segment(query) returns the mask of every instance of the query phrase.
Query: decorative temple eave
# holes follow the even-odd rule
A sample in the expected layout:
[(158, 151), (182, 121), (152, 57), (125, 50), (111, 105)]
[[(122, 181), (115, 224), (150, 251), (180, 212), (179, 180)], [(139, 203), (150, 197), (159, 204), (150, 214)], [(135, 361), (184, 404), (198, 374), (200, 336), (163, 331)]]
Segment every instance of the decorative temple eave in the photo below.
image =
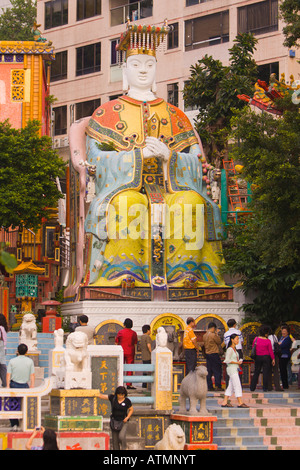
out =
[(23, 262), (17, 266), (18, 267), (14, 269), (14, 274), (36, 274), (40, 275), (44, 273), (45, 269), (43, 268), (41, 268), (35, 265), (32, 260), (31, 261), (25, 262)]
[(51, 42), (45, 43), (41, 42), (29, 41), (0, 41), (0, 54), (10, 54), (33, 55), (43, 55), (45, 60), (54, 60), (55, 56), (54, 49)]

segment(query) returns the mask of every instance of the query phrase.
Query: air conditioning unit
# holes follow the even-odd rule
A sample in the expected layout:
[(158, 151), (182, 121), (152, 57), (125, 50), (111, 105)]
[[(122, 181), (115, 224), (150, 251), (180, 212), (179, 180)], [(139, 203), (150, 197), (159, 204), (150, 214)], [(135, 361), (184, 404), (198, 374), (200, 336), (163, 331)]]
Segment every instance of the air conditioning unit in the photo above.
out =
[(58, 138), (54, 138), (54, 148), (59, 148), (68, 147), (69, 143), (68, 137), (66, 136), (67, 137)]

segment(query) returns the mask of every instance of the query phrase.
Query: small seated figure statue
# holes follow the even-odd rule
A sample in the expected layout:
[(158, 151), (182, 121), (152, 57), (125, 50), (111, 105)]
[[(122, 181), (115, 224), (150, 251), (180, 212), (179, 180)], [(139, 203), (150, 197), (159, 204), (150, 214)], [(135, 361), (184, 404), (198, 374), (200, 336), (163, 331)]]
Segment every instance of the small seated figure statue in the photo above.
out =
[(164, 327), (163, 328), (162, 326), (157, 329), (156, 342), (156, 347), (160, 347), (165, 348), (167, 347), (168, 337), (168, 335)]
[(64, 333), (63, 329), (59, 329), (54, 331), (54, 349), (53, 349), (49, 351), (49, 371), (51, 375), (52, 377), (53, 375), (55, 385), (54, 388), (58, 388), (57, 385), (57, 373), (60, 369), (60, 364), (65, 352), (64, 343)]
[(58, 328), (60, 329), (54, 331), (54, 338), (55, 348), (58, 349), (62, 348), (63, 347), (64, 337), (64, 332), (62, 328)]

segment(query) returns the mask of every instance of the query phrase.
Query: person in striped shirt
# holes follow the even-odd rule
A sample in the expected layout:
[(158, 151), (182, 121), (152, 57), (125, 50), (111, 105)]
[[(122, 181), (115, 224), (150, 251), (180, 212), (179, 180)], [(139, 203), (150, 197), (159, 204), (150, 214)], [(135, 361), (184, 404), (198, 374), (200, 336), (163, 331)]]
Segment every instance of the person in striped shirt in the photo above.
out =
[(224, 337), (224, 341), (227, 349), (229, 344), (230, 336), (233, 334), (237, 334), (239, 338), (239, 341), (236, 347), (240, 359), (243, 359), (243, 348), (242, 350), (243, 342), (243, 337), (241, 332), (237, 327), (237, 323), (235, 319), (229, 319), (227, 323), (228, 328), (229, 328), (227, 332), (225, 332)]

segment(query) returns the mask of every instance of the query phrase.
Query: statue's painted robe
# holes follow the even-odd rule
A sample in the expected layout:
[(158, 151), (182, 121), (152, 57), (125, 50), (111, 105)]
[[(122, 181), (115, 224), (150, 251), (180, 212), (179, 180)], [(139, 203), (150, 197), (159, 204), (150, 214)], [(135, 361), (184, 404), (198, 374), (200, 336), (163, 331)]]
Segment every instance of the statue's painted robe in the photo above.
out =
[[(85, 284), (100, 286), (120, 286), (123, 278), (130, 275), (134, 278), (136, 286), (167, 286), (182, 287), (187, 276), (193, 274), (202, 286), (225, 285), (218, 268), (222, 262), (221, 245), (222, 231), (219, 208), (208, 196), (202, 179), (201, 152), (197, 138), (187, 117), (182, 111), (160, 99), (148, 102), (139, 101), (125, 96), (104, 104), (95, 111), (88, 124), (86, 149), (88, 163), (96, 166), (96, 194), (90, 205), (85, 222), (85, 230), (90, 236)], [(170, 149), (170, 160), (164, 165), (159, 157), (143, 161), (142, 151), (147, 135), (159, 137)], [(111, 144), (107, 152), (102, 144)]]

